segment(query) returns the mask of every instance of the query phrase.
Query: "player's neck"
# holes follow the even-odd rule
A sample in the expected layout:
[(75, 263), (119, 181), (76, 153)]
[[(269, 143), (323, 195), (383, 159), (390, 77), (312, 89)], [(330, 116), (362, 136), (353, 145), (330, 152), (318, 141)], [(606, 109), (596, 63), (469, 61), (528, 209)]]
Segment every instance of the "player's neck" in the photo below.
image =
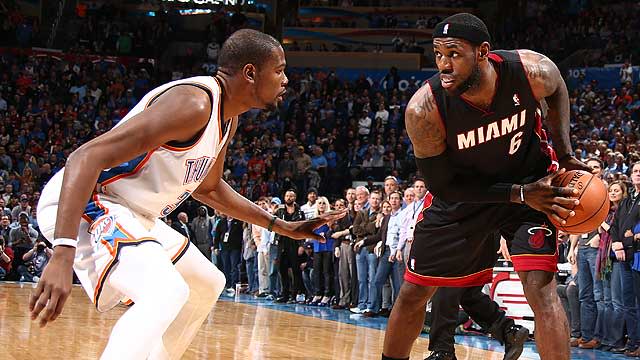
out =
[(220, 81), (223, 89), (223, 107), (223, 119), (229, 119), (238, 116), (243, 113), (244, 113), (252, 108), (251, 104), (246, 101), (252, 97), (242, 93), (243, 84), (240, 84), (235, 77), (223, 72), (218, 72), (215, 77)]
[(484, 109), (489, 108), (493, 100), (496, 91), (498, 75), (490, 61), (481, 62), (480, 75), (477, 84), (473, 86), (461, 95), (465, 100)]

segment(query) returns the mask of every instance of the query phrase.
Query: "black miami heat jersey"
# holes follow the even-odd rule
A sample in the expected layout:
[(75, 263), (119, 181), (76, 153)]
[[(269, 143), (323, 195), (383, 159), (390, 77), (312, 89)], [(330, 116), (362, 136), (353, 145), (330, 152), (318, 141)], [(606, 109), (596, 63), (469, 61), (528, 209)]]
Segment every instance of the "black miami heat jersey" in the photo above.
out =
[(542, 119), (540, 105), (534, 96), (525, 73), (519, 54), (515, 51), (494, 51), (488, 56), (498, 75), (495, 92), (489, 109), (485, 110), (477, 107), (458, 96), (448, 96), (440, 83), (440, 72), (428, 80), (437, 103), (446, 132), (447, 151), (458, 174), (471, 176), (480, 181), (521, 183), (538, 178), (557, 167), (555, 154), (547, 142), (546, 134), (542, 128)]

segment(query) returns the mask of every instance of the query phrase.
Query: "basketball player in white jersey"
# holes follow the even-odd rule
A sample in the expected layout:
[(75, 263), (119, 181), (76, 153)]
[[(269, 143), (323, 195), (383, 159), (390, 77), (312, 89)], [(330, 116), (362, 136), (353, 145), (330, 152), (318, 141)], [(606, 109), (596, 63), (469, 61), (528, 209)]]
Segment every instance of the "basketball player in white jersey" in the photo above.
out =
[(30, 300), (31, 317), (43, 326), (58, 317), (71, 290), (72, 268), (99, 311), (106, 311), (121, 302), (134, 302), (115, 325), (102, 355), (103, 359), (176, 359), (181, 357), (214, 305), (225, 284), (224, 275), (180, 234), (158, 219), (167, 215), (190, 196), (234, 218), (249, 222), (293, 238), (319, 238), (311, 230), (341, 217), (345, 213), (333, 213), (305, 222), (286, 222), (273, 216), (237, 193), (221, 178), (227, 145), (237, 128), (238, 116), (251, 108), (274, 109), (284, 94), (288, 81), (284, 71), (286, 63), (282, 46), (271, 36), (252, 30), (239, 30), (223, 44), (219, 58), (219, 73), (214, 77), (202, 76), (171, 82), (149, 92), (115, 128), (85, 144), (72, 153), (63, 169), (45, 187), (38, 207), (38, 221), (44, 234), (54, 245), (54, 254)]

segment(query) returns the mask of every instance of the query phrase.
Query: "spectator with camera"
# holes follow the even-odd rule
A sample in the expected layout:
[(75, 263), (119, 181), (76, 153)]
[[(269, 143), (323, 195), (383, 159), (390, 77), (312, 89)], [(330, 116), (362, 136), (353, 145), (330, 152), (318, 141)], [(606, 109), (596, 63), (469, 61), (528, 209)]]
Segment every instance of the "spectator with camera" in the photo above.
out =
[(53, 250), (48, 247), (44, 241), (38, 241), (31, 249), (22, 256), (23, 264), (17, 267), (17, 271), (20, 277), (20, 282), (38, 282), (46, 266), (53, 254)]
[(9, 239), (8, 246), (12, 248), (15, 255), (13, 267), (17, 269), (19, 265), (23, 263), (22, 259), (24, 254), (30, 250), (35, 245), (38, 238), (38, 233), (29, 222), (29, 218), (27, 213), (23, 212), (18, 215), (17, 227), (13, 228), (9, 231)]

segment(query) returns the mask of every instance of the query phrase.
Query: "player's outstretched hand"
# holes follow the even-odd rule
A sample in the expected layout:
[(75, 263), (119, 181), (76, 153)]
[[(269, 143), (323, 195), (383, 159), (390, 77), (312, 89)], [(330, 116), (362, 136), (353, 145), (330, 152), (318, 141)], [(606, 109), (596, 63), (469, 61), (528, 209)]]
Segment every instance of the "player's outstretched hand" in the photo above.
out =
[(579, 160), (573, 156), (566, 156), (559, 164), (561, 169), (566, 169), (567, 171), (576, 170), (582, 170), (591, 173), (597, 172), (597, 170), (593, 169), (585, 164), (585, 163)]
[(557, 222), (562, 224), (566, 223), (565, 219), (575, 215), (575, 212), (571, 209), (580, 203), (577, 197), (579, 193), (578, 190), (566, 187), (559, 187), (551, 185), (554, 178), (567, 171), (563, 167), (562, 169), (539, 180), (533, 183), (524, 185), (524, 198), (527, 205), (534, 209), (544, 213), (549, 217), (553, 218)]
[(306, 221), (286, 222), (277, 229), (277, 232), (285, 236), (295, 239), (312, 239), (324, 242), (327, 240), (322, 235), (316, 234), (312, 231), (325, 224), (329, 224), (347, 215), (348, 209), (340, 211), (333, 211), (322, 214), (315, 218)]
[(44, 327), (47, 323), (55, 320), (61, 313), (64, 305), (71, 292), (73, 276), (73, 262), (75, 254), (75, 248), (64, 246), (57, 246), (50, 261), (46, 266), (35, 290), (30, 296), (29, 307), (31, 314), (31, 319), (36, 320), (40, 314), (40, 327)]

